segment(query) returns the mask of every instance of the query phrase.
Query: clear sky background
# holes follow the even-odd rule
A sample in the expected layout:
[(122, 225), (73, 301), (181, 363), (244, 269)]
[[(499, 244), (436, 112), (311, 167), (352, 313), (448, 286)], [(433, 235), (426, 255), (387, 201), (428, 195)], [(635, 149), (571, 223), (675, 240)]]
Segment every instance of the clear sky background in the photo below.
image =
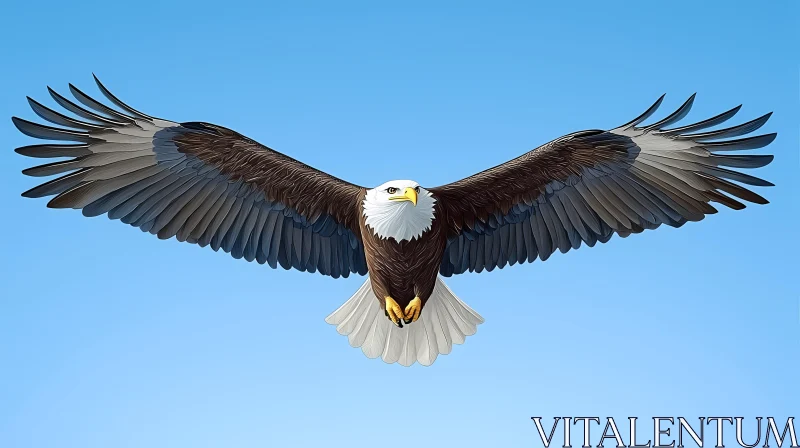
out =
[[(798, 277), (798, 2), (600, 2), (567, 4), (523, 2), (265, 2), (257, 6), (227, 2), (148, 5), (142, 2), (99, 2), (93, 5), (29, 1), (4, 4), (0, 19), (0, 140), (0, 232), (5, 236), (0, 261), (0, 448), (367, 446), (541, 447), (531, 416), (633, 416), (799, 416), (800, 316)], [(367, 186), (406, 177), (431, 186), (468, 176), (569, 132), (587, 128), (611, 128), (635, 117), (666, 91), (662, 117), (695, 92), (699, 93), (689, 119), (703, 119), (743, 103), (735, 124), (775, 111), (764, 132), (779, 132), (776, 142), (759, 152), (777, 154), (773, 164), (756, 172), (778, 186), (759, 190), (772, 204), (721, 213), (679, 229), (666, 228), (491, 273), (461, 275), (447, 281), (453, 290), (487, 319), (476, 334), (431, 366), (406, 368), (368, 359), (322, 320), (358, 289), (364, 278), (339, 279), (269, 268), (174, 240), (163, 241), (105, 217), (86, 219), (78, 211), (45, 209), (46, 200), (22, 199), (19, 194), (38, 183), (19, 172), (38, 161), (14, 154), (13, 148), (34, 142), (13, 129), (10, 115), (31, 119), (26, 94), (52, 106), (45, 85), (66, 93), (69, 81), (94, 94), (93, 71), (122, 99), (146, 113), (177, 121), (201, 120), (224, 125), (334, 175)], [(580, 430), (574, 429), (573, 445), (580, 445)]]

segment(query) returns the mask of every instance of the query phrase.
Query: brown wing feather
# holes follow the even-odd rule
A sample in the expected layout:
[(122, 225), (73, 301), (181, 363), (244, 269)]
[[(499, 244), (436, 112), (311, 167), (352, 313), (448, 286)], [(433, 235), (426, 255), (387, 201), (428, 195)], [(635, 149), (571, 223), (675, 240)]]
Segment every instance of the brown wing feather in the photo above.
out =
[(631, 139), (600, 131), (591, 130), (571, 134), (544, 145), (517, 158), (474, 175), (452, 183), (429, 189), (439, 200), (455, 232), (463, 226), (471, 227), (475, 220), (486, 221), (488, 216), (496, 213), (505, 214), (517, 203), (530, 203), (542, 194), (549, 183), (555, 181), (564, 182), (571, 175), (579, 175), (583, 169), (592, 167), (599, 163), (620, 161), (628, 158), (628, 151), (632, 144)]
[(771, 155), (723, 155), (718, 152), (761, 148), (775, 139), (775, 133), (726, 141), (717, 139), (742, 135), (755, 131), (767, 121), (769, 114), (738, 126), (696, 134), (688, 134), (720, 123), (732, 117), (740, 108), (735, 108), (711, 119), (678, 128), (664, 129), (686, 116), (694, 99), (694, 95), (675, 112), (650, 126), (635, 127), (653, 113), (661, 103), (661, 98), (645, 113), (623, 126), (609, 131), (586, 131), (568, 135), (540, 147), (516, 159), (454, 183), (429, 189), (437, 199), (449, 229), (449, 239), (440, 269), (444, 276), (470, 271), (482, 271), (538, 259), (545, 260), (557, 249), (563, 251), (607, 241), (616, 233), (623, 237), (665, 224), (678, 227), (689, 221), (698, 221), (717, 211), (708, 202), (716, 202), (734, 209), (744, 208), (744, 204), (729, 196), (759, 204), (768, 203), (761, 196), (728, 180), (756, 186), (770, 186), (769, 182), (724, 167), (759, 168), (771, 162)]
[(197, 132), (184, 132), (174, 138), (180, 152), (193, 155), (208, 165), (217, 167), (222, 174), (236, 180), (241, 180), (258, 187), (270, 200), (279, 201), (309, 219), (326, 213), (351, 230), (359, 231), (357, 205), (360, 197), (363, 193), (363, 188), (320, 171), (224, 127), (206, 123), (191, 122), (180, 125)]
[(20, 131), (35, 138), (79, 142), (74, 144), (49, 144), (28, 146), (16, 150), (22, 155), (41, 158), (68, 157), (72, 159), (29, 168), (23, 173), (33, 176), (63, 175), (23, 193), (27, 197), (56, 196), (48, 203), (48, 207), (81, 209), (86, 216), (107, 215), (165, 239), (170, 237), (231, 253), (234, 257), (285, 268), (345, 277), (352, 273), (366, 274), (367, 268), (358, 222), (359, 204), (365, 190), (310, 167), (226, 128), (210, 124), (195, 122), (181, 124), (148, 116), (122, 103), (97, 81), (102, 93), (122, 111), (114, 110), (70, 85), (70, 90), (85, 109), (51, 90), (51, 95), (64, 108), (92, 122), (73, 119), (31, 100), (32, 109), (42, 118), (65, 128), (42, 125), (14, 117), (13, 121)]

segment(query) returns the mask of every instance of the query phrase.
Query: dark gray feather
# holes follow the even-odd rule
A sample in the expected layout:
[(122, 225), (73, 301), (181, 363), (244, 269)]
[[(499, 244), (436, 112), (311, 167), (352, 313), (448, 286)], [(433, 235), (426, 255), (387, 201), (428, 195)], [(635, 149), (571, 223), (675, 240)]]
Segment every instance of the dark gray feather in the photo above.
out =
[(755, 131), (762, 127), (767, 122), (773, 113), (771, 112), (760, 117), (745, 123), (735, 126), (718, 130), (700, 133), (676, 135), (674, 138), (682, 140), (703, 140), (725, 138), (729, 138), (744, 135)]
[(61, 106), (67, 110), (83, 118), (95, 121), (114, 127), (121, 127), (129, 124), (126, 122), (122, 122), (103, 117), (81, 107), (59, 94), (51, 88), (47, 87), (48, 91), (53, 99)]
[(134, 118), (117, 111), (99, 102), (86, 94), (70, 83), (69, 86), (70, 91), (77, 100), (86, 106), (93, 109), (98, 112), (104, 113), (116, 120), (123, 122), (133, 122)]
[(35, 113), (42, 118), (52, 123), (63, 126), (86, 130), (93, 130), (103, 129), (104, 127), (100, 125), (81, 121), (68, 117), (45, 106), (34, 100), (30, 97), (26, 97), (30, 106)]
[(666, 94), (662, 94), (656, 101), (653, 105), (652, 105), (643, 113), (629, 122), (625, 124), (618, 127), (618, 128), (623, 129), (629, 129), (637, 125), (648, 118), (658, 109), (662, 102)]
[(88, 144), (43, 144), (39, 145), (32, 145), (16, 148), (15, 152), (24, 156), (38, 158), (74, 157), (82, 157), (92, 154)]
[(124, 110), (134, 115), (144, 119), (151, 120), (155, 120), (155, 118), (145, 114), (129, 106), (120, 100), (107, 89), (100, 81), (97, 76), (93, 75), (94, 79), (96, 83), (103, 95), (107, 98), (113, 103)]
[(668, 116), (661, 120), (643, 128), (644, 130), (659, 129), (664, 126), (667, 126), (681, 120), (683, 118), (689, 113), (693, 104), (696, 94), (696, 93), (690, 96), (677, 110)]
[(676, 135), (703, 129), (720, 124), (728, 120), (738, 113), (742, 106), (743, 105), (738, 105), (738, 106), (711, 118), (698, 122), (684, 126), (671, 129), (664, 129), (654, 132), (655, 134), (664, 135)]

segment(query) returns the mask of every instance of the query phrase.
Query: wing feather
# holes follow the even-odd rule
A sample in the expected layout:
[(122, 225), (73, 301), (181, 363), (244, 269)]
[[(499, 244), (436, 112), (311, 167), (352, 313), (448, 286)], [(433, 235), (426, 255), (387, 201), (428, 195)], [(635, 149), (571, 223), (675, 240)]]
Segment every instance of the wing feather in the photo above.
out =
[(358, 223), (357, 205), (363, 196), (364, 189), (317, 170), (230, 130), (213, 124), (197, 122), (178, 123), (153, 117), (134, 109), (117, 98), (95, 77), (99, 91), (111, 104), (102, 103), (70, 83), (69, 88), (75, 102), (48, 87), (48, 92), (58, 106), (80, 118), (74, 118), (29, 98), (28, 102), (34, 113), (53, 126), (12, 117), (13, 124), (23, 133), (38, 139), (74, 142), (65, 144), (47, 143), (16, 148), (18, 154), (36, 158), (68, 158), (26, 169), (23, 174), (36, 177), (61, 175), (23, 193), (27, 197), (53, 197), (48, 203), (48, 207), (81, 209), (85, 216), (107, 215), (164, 239), (172, 238), (228, 252), (234, 257), (285, 268), (345, 277), (351, 273), (366, 274), (367, 268)]
[(202, 234), (198, 235), (196, 231), (204, 229), (213, 217), (213, 215), (220, 206), (226, 190), (229, 185), (225, 182), (217, 182), (213, 184), (213, 190), (208, 193), (208, 195), (198, 202), (196, 207), (185, 224), (177, 234), (176, 237), (179, 241), (185, 241), (190, 238), (198, 240)]
[(575, 249), (579, 248), (580, 244), (580, 238), (578, 232), (574, 227), (572, 221), (568, 215), (559, 195), (554, 195), (551, 205), (557, 216), (559, 221), (559, 225), (563, 228), (567, 235), (569, 243), (569, 247), (562, 249), (562, 253), (566, 253), (570, 248)]
[(772, 143), (777, 134), (747, 136), (765, 125), (772, 113), (741, 124), (711, 131), (699, 132), (729, 120), (741, 109), (740, 105), (707, 120), (666, 130), (687, 116), (695, 99), (693, 95), (675, 111), (650, 125), (642, 125), (661, 105), (663, 96), (640, 116), (610, 131), (591, 130), (569, 134), (508, 162), (453, 183), (429, 189), (438, 200), (446, 222), (451, 223), (448, 245), (440, 267), (442, 276), (488, 270), (518, 261), (546, 260), (557, 248), (561, 253), (578, 248), (584, 241), (590, 248), (598, 242), (606, 243), (615, 234), (624, 237), (663, 225), (678, 227), (717, 212), (710, 202), (715, 202), (737, 210), (746, 207), (742, 201), (766, 205), (767, 199), (740, 185), (771, 186), (769, 182), (734, 169), (759, 169), (774, 160), (772, 155), (728, 155), (724, 152), (757, 149)]

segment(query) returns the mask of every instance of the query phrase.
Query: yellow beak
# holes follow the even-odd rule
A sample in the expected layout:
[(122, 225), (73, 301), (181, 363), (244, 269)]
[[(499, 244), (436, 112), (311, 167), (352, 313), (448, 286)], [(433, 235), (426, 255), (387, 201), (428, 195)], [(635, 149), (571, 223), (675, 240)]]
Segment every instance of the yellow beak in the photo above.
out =
[(418, 195), (414, 188), (409, 187), (404, 190), (404, 194), (402, 195), (393, 196), (389, 197), (389, 200), (398, 201), (411, 201), (416, 207)]

